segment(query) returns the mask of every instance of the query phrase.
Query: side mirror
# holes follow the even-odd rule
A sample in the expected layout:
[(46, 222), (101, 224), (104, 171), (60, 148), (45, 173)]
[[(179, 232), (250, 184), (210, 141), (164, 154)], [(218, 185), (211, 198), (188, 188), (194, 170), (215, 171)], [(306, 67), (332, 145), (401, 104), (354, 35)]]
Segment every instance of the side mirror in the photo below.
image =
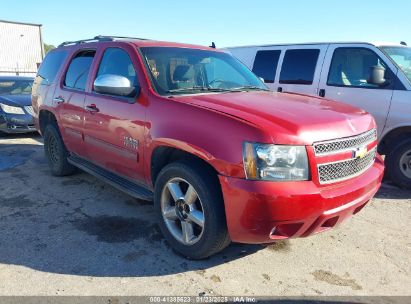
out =
[(369, 79), (366, 81), (370, 84), (378, 85), (379, 86), (383, 86), (387, 84), (387, 80), (385, 78), (385, 68), (381, 66), (373, 66), (369, 68)]
[(133, 86), (128, 78), (119, 75), (109, 74), (105, 74), (97, 77), (94, 82), (94, 88), (95, 92), (103, 94), (115, 95), (117, 96), (132, 97), (136, 96), (139, 92), (139, 87)]

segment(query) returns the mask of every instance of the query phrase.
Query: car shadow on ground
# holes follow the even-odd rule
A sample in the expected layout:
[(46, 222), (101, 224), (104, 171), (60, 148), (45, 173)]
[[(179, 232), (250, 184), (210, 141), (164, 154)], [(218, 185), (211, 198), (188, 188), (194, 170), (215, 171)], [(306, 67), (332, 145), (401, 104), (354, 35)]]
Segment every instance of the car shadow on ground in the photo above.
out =
[(401, 188), (395, 185), (388, 177), (384, 177), (383, 182), (379, 190), (376, 194), (375, 197), (381, 199), (410, 199), (411, 197), (411, 190)]
[[(51, 176), (41, 145), (34, 144), (0, 145), (0, 181), (0, 263), (18, 265), (45, 272), (75, 275), (112, 277), (157, 276), (195, 271), (201, 276), (205, 275), (206, 269), (227, 263), (232, 263), (265, 248), (260, 245), (249, 245), (233, 244), (217, 255), (202, 261), (189, 260), (174, 252), (163, 238), (156, 223), (152, 203), (134, 199), (108, 185), (85, 173), (81, 173), (68, 177), (59, 178)], [(286, 250), (287, 241), (270, 247), (274, 250)]]

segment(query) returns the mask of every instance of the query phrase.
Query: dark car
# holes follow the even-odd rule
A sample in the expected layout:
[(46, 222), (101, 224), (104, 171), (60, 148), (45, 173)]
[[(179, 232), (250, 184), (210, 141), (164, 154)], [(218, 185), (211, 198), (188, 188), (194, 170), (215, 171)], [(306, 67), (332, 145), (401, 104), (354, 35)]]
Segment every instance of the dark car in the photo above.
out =
[(0, 132), (13, 133), (36, 132), (33, 120), (33, 111), (31, 103), (31, 91), (34, 78), (30, 77), (14, 76), (0, 76)]

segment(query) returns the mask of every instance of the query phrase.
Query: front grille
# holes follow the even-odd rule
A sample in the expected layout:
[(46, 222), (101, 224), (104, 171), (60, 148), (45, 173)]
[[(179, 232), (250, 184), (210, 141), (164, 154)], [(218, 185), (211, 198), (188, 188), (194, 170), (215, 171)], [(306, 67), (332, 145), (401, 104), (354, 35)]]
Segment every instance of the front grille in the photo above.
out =
[(359, 175), (371, 167), (374, 162), (376, 155), (376, 148), (372, 149), (365, 157), (361, 158), (352, 159), (344, 161), (318, 165), (319, 183), (324, 184), (345, 180)]
[(34, 116), (34, 114), (33, 107), (31, 106), (25, 106), (24, 108), (26, 112), (32, 116)]
[(322, 155), (331, 154), (354, 149), (358, 147), (366, 145), (376, 140), (377, 138), (377, 133), (375, 128), (371, 130), (356, 136), (344, 138), (336, 140), (328, 141), (319, 143), (315, 143), (314, 146), (315, 155)]

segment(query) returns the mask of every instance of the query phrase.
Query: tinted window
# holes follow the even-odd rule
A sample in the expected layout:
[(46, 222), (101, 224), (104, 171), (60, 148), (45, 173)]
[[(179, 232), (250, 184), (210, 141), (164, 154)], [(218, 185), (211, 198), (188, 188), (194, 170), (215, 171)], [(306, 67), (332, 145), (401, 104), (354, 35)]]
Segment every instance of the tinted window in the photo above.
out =
[(40, 67), (37, 76), (38, 77), (42, 78), (42, 83), (48, 84), (54, 82), (55, 78), (60, 67), (67, 56), (67, 52), (65, 51), (53, 51), (49, 53), (48, 53)]
[(127, 52), (121, 49), (117, 48), (108, 48), (104, 53), (103, 57), (98, 70), (97, 77), (101, 75), (107, 74), (118, 75), (123, 76), (129, 79), (132, 85), (136, 85), (138, 84), (135, 70), (131, 60)]
[(297, 50), (290, 50), (286, 51), (283, 62), (280, 77), (280, 83), (289, 84), (298, 84), (311, 85), (313, 81), (315, 70), (320, 50), (318, 49), (299, 49)]
[(76, 55), (72, 60), (66, 73), (64, 85), (67, 87), (73, 88), (81, 90), (85, 90), (88, 74), (96, 51), (83, 51)]
[(365, 48), (337, 48), (334, 52), (329, 72), (327, 84), (331, 86), (361, 87), (376, 88), (380, 88), (379, 85), (368, 83), (370, 76), (371, 68), (378, 66), (384, 69), (385, 79), (392, 79), (393, 77), (386, 65), (377, 54), (370, 50)]
[(265, 83), (274, 83), (275, 77), (276, 72), (281, 51), (279, 50), (269, 50), (265, 51), (259, 51), (257, 52), (252, 71), (258, 76), (264, 79)]

